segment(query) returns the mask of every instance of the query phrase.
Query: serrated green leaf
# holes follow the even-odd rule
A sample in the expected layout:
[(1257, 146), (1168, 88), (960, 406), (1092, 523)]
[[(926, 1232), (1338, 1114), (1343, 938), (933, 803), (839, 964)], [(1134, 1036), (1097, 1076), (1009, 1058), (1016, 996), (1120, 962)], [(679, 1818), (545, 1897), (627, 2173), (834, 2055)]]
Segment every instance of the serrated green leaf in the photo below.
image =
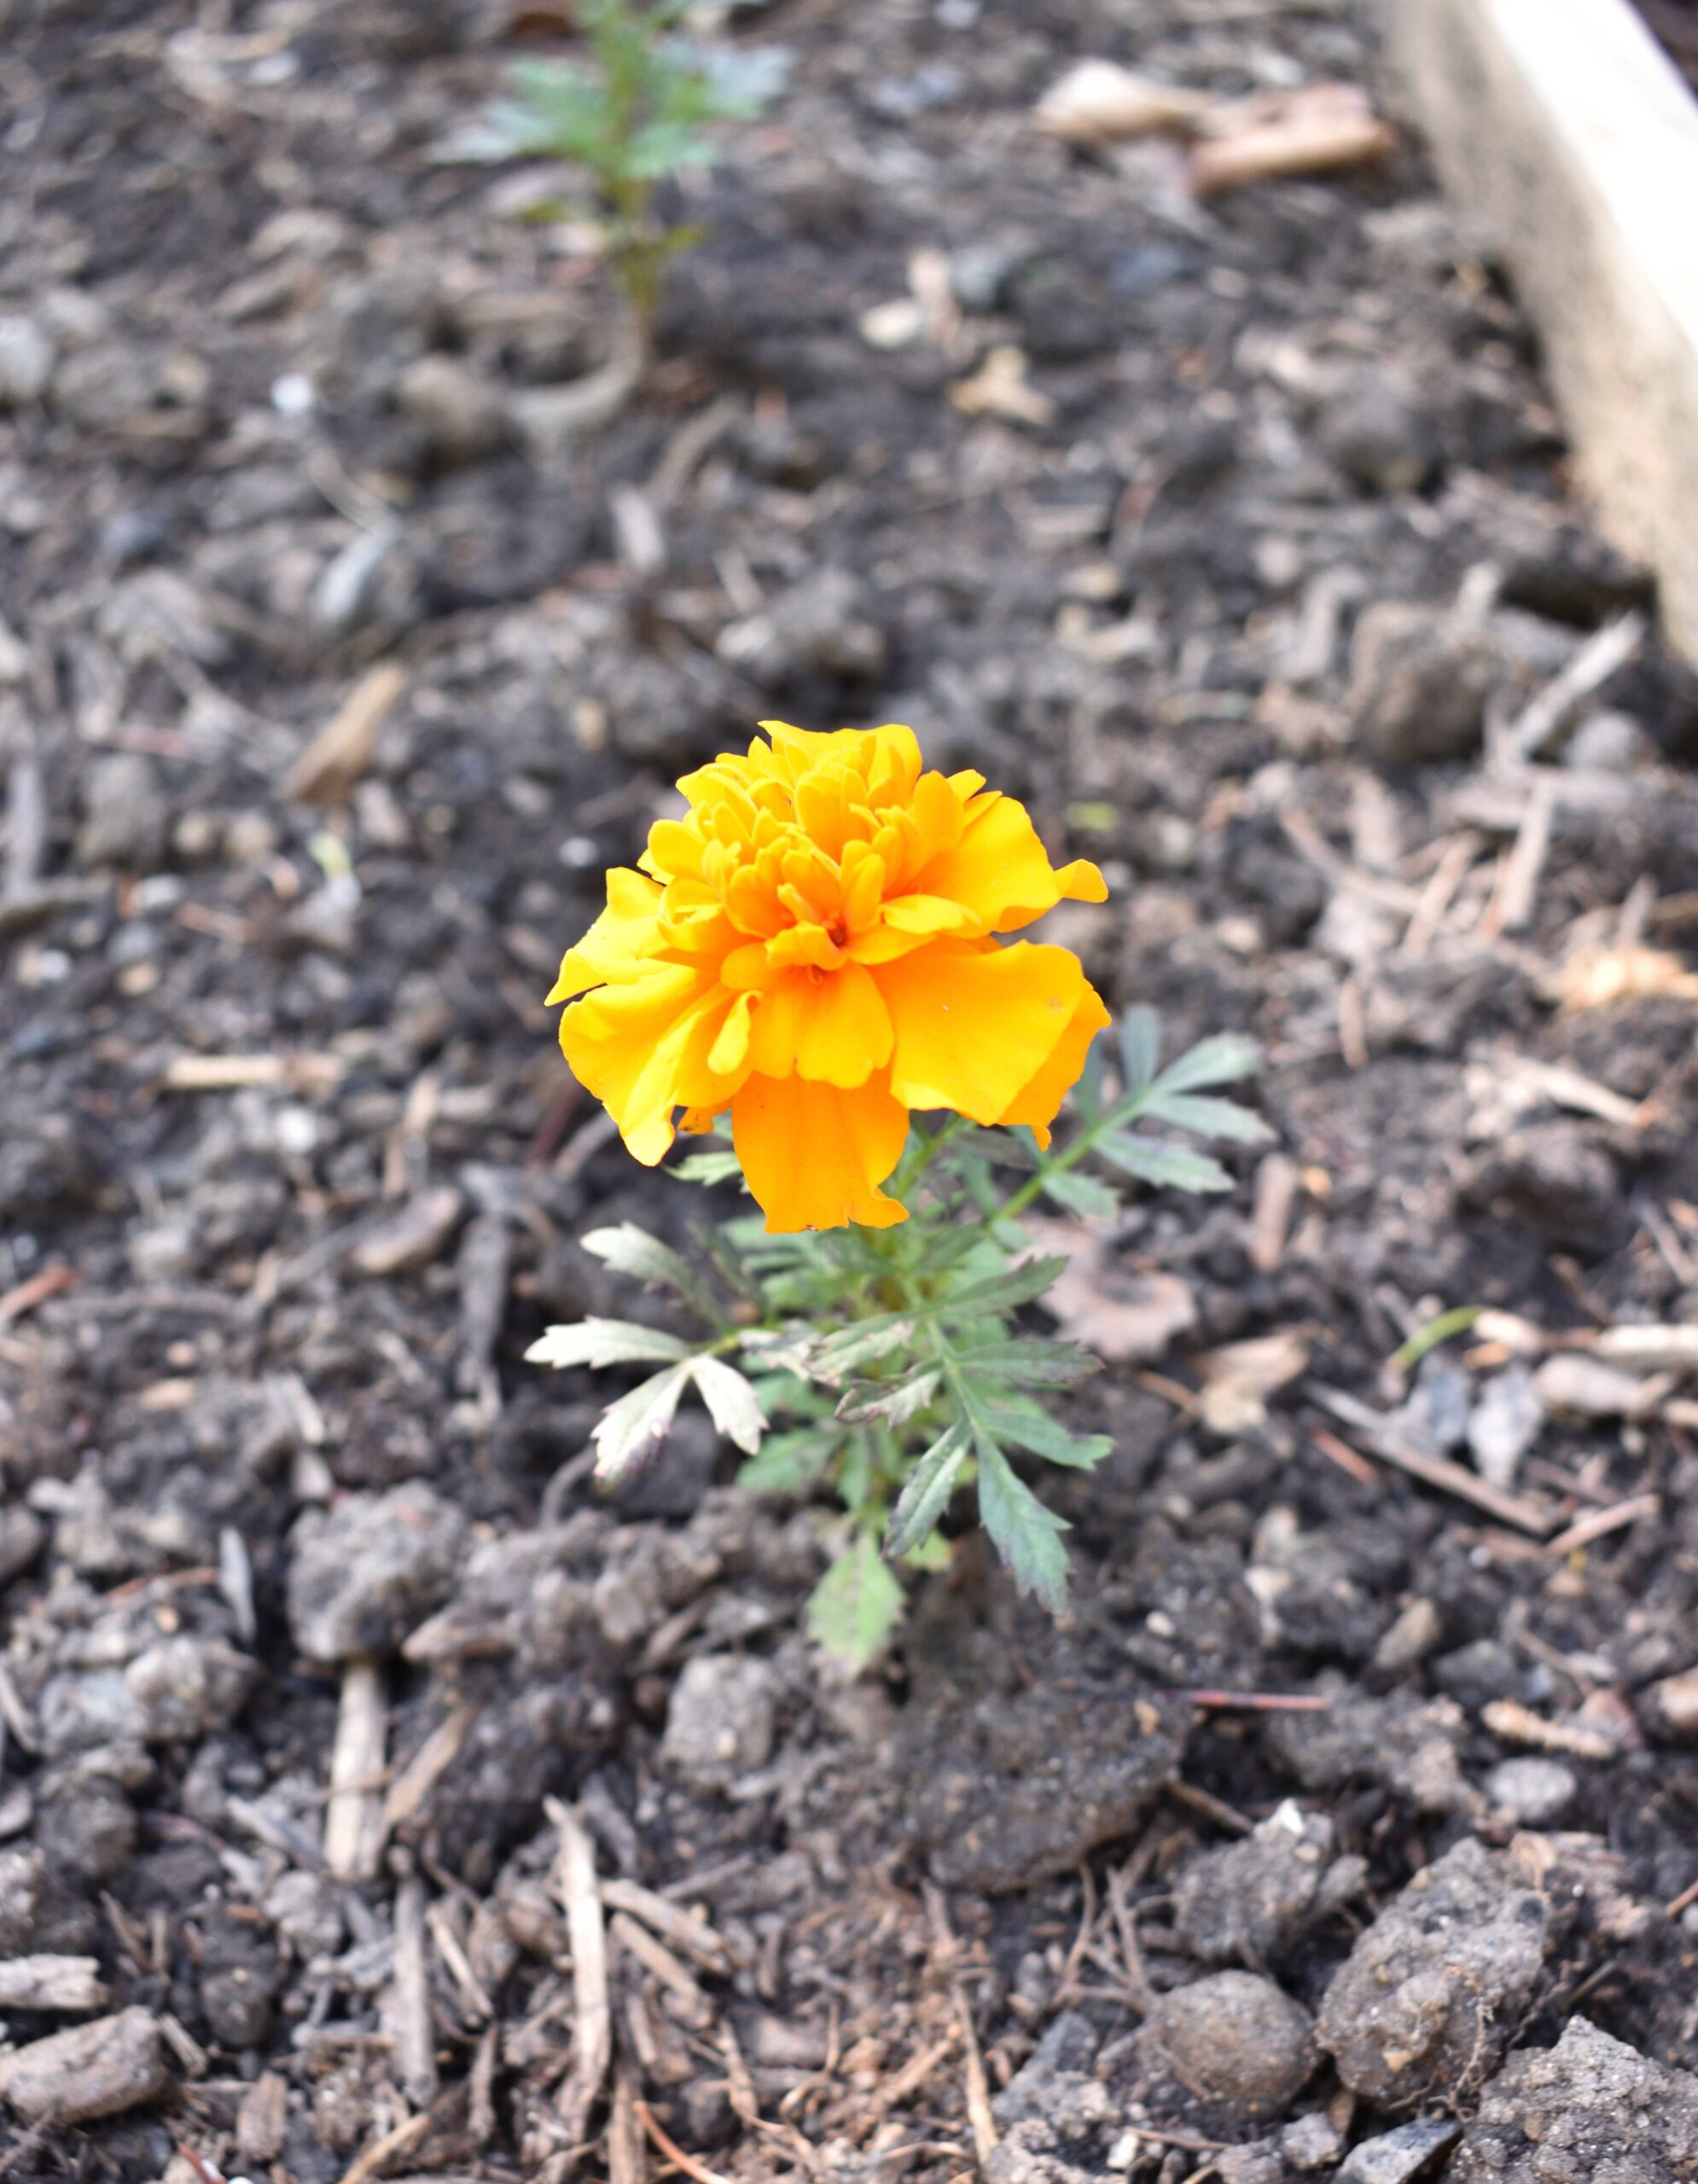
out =
[(1256, 1073), (1261, 1066), (1262, 1051), (1256, 1043), (1236, 1034), (1220, 1034), (1199, 1043), (1172, 1064), (1157, 1080), (1157, 1088), (1163, 1095), (1194, 1090), (1236, 1081)]
[(618, 1226), (596, 1229), (582, 1236), (583, 1247), (617, 1272), (642, 1281), (669, 1285), (687, 1294), (695, 1285), (695, 1272), (678, 1252), (632, 1223), (625, 1222)]
[(871, 1533), (862, 1531), (844, 1555), (830, 1566), (809, 1600), (806, 1616), (811, 1635), (832, 1658), (856, 1672), (864, 1668), (879, 1654), (902, 1615), (905, 1600), (900, 1583), (884, 1560)]
[(1029, 1170), (1038, 1165), (1039, 1156), (1029, 1136), (999, 1128), (974, 1128), (955, 1135), (939, 1157), (947, 1164), (957, 1165), (971, 1160), (986, 1161), (993, 1165)]
[(1159, 1061), (1160, 1042), (1160, 1021), (1155, 1010), (1145, 1005), (1138, 1005), (1125, 1010), (1119, 1026), (1119, 1043), (1126, 1095), (1141, 1094), (1154, 1078)]
[(1060, 1385), (1079, 1381), (1102, 1369), (1102, 1359), (1077, 1345), (1038, 1337), (1008, 1337), (978, 1346), (957, 1350), (952, 1354), (955, 1364), (970, 1379), (999, 1380), (1022, 1385)]
[(1043, 1194), (1070, 1213), (1081, 1219), (1107, 1219), (1119, 1211), (1119, 1200), (1114, 1189), (1100, 1180), (1075, 1170), (1060, 1170), (1042, 1178)]
[(802, 1494), (817, 1480), (842, 1447), (846, 1438), (842, 1431), (819, 1427), (804, 1427), (767, 1435), (759, 1454), (740, 1467), (736, 1483), (747, 1490), (787, 1494)]
[(898, 1500), (886, 1531), (885, 1549), (891, 1555), (907, 1554), (932, 1532), (947, 1507), (970, 1449), (972, 1437), (966, 1423), (957, 1420), (920, 1458)]
[(579, 1322), (550, 1327), (526, 1351), (526, 1361), (563, 1369), (579, 1366), (596, 1369), (619, 1364), (679, 1359), (685, 1355), (687, 1345), (676, 1335), (638, 1324), (590, 1316)]
[(854, 1323), (834, 1333), (817, 1345), (812, 1359), (816, 1377), (837, 1384), (857, 1368), (898, 1350), (911, 1339), (915, 1327), (911, 1315), (888, 1313)]
[(976, 1317), (1012, 1310), (1042, 1296), (1069, 1263), (1065, 1255), (1055, 1255), (1034, 1260), (1005, 1273), (975, 1280), (946, 1294), (932, 1307), (934, 1316), (944, 1322), (968, 1313)]
[(943, 1376), (938, 1368), (921, 1368), (893, 1383), (862, 1382), (851, 1386), (837, 1406), (835, 1416), (847, 1424), (880, 1420), (894, 1432), (920, 1414), (937, 1394)]
[(614, 1483), (636, 1463), (650, 1453), (666, 1435), (682, 1395), (691, 1377), (695, 1360), (684, 1359), (671, 1365), (623, 1396), (603, 1413), (590, 1437), (597, 1449), (595, 1476), (604, 1484)]
[(1114, 1441), (1106, 1435), (1076, 1435), (1035, 1405), (986, 1403), (982, 1413), (998, 1440), (1011, 1443), (1051, 1462), (1071, 1468), (1089, 1469), (1114, 1451)]
[(766, 1424), (755, 1390), (743, 1374), (718, 1357), (701, 1356), (692, 1361), (691, 1374), (718, 1431), (751, 1455), (759, 1450)]
[(1094, 1150), (1121, 1172), (1155, 1188), (1172, 1188), (1198, 1194), (1226, 1192), (1233, 1188), (1231, 1176), (1211, 1157), (1187, 1147), (1111, 1131), (1100, 1137)]
[(1276, 1134), (1260, 1114), (1231, 1101), (1207, 1095), (1169, 1092), (1158, 1089), (1144, 1102), (1143, 1112), (1148, 1118), (1207, 1137), (1252, 1145), (1269, 1142)]
[(978, 1496), (981, 1519), (999, 1554), (1021, 1590), (1034, 1594), (1053, 1615), (1062, 1612), (1067, 1594), (1067, 1557), (1060, 1536), (1070, 1527), (1044, 1506), (1014, 1471), (995, 1442), (982, 1435), (978, 1438)]

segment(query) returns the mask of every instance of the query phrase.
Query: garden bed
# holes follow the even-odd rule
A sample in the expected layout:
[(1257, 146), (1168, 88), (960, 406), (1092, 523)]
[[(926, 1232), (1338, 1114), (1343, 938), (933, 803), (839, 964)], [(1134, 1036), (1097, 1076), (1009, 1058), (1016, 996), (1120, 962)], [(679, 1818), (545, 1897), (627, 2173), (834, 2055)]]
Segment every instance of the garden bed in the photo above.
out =
[[(433, 157), (514, 49), (499, 10), (200, 7), (14, 10), (0, 142), (0, 729), (9, 814), (0, 932), (0, 2167), (12, 2178), (1515, 2175), (1538, 2136), (1677, 2175), (1693, 2158), (1698, 686), (1654, 630), (1652, 581), (1570, 499), (1537, 341), (1410, 143), (1382, 166), (1197, 200), (1167, 140), (1082, 154), (1036, 131), (1031, 109), (1082, 53), (1219, 97), (1343, 79), (1385, 96), (1369, 11), (1331, 0), (738, 14), (736, 34), (793, 49), (792, 87), (686, 207), (710, 238), (677, 268), (642, 397), (602, 437), (555, 446), (561, 389), (602, 359), (608, 299), (570, 235), (520, 218), (526, 178)], [(610, 1506), (583, 1453), (597, 1395), (522, 1362), (549, 1322), (631, 1300), (577, 1241), (630, 1217), (689, 1246), (697, 1196), (629, 1160), (572, 1085), (540, 1003), (677, 775), (775, 712), (811, 724), (903, 718), (936, 762), (1024, 794), (1056, 854), (1108, 874), (1105, 909), (1067, 908), (1047, 930), (1119, 1006), (1155, 1005), (1172, 1046), (1220, 1029), (1266, 1049), (1258, 1095), (1279, 1147), (1202, 1209), (1159, 1194), (1108, 1240), (1072, 1238), (1093, 1338), (1135, 1353), (1158, 1277), (1169, 1321), (1074, 1409), (1106, 1463), (1065, 1484), (1078, 1601), (1053, 1627), (966, 1536), (878, 1673), (847, 1687), (822, 1670), (800, 1618), (826, 1557), (828, 1513), (733, 1484), (736, 1455), (687, 1412), (664, 1455)], [(1393, 1364), (1440, 1312), (1496, 1314)]]

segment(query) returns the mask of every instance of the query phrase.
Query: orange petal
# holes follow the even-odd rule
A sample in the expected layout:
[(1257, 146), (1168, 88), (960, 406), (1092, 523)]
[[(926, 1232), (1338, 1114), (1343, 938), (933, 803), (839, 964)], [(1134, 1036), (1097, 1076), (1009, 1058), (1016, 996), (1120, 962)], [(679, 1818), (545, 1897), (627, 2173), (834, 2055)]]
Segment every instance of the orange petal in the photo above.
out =
[(1037, 1132), (1041, 1144), (1048, 1145), (1050, 1125), (1067, 1093), (1079, 1079), (1092, 1039), (1111, 1022), (1109, 1013), (1093, 987), (1085, 983), (1073, 1014), (1055, 1048), (998, 1118), (1003, 1125), (1028, 1125)]
[(549, 1004), (568, 999), (613, 978), (633, 976), (658, 938), (658, 915), (662, 890), (651, 880), (629, 868), (614, 868), (607, 874), (608, 904), (582, 940), (564, 956), (557, 979), (546, 998)]
[(843, 1227), (853, 1223), (884, 1228), (905, 1220), (907, 1211), (878, 1188), (895, 1168), (906, 1141), (909, 1115), (881, 1077), (851, 1091), (795, 1076), (780, 1080), (755, 1075), (748, 1079), (732, 1102), (734, 1145), (753, 1195), (766, 1214), (767, 1234)]
[[(978, 915), (980, 932), (1004, 932), (1020, 928), (1053, 907), (1065, 896), (1090, 900), (1106, 899), (1106, 890), (1094, 868), (1081, 861), (1066, 868), (1067, 882), (1054, 870), (1024, 807), (1012, 797), (986, 794), (969, 810), (960, 843), (930, 862), (910, 883), (916, 891), (955, 899)], [(1085, 892), (1093, 880), (1100, 893)]]
[(986, 1125), (996, 1123), (1055, 1050), (1067, 1030), (1085, 984), (1079, 960), (1065, 949), (1021, 943), (1011, 945), (941, 940), (880, 968), (878, 980), (896, 1028), (890, 1080), (894, 1095), (910, 1109), (951, 1108)]
[(849, 1089), (860, 1085), (890, 1060), (894, 1033), (889, 1012), (870, 972), (852, 961), (838, 971), (804, 985), (795, 1066), (801, 1076)]
[(611, 1112), (634, 1157), (650, 1165), (660, 1160), (672, 1141), (670, 1108), (681, 1101), (675, 1081), (693, 1039), (711, 1042), (730, 996), (704, 973), (684, 965), (654, 964), (637, 979), (603, 987), (567, 1009), (560, 1022), (560, 1045), (576, 1077)]

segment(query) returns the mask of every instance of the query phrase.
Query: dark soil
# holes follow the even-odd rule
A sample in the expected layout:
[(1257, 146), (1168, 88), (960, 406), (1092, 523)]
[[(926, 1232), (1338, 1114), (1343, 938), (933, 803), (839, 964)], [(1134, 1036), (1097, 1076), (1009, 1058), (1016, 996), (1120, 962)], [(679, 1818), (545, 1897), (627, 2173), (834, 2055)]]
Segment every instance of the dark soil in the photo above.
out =
[[(0, 2171), (10, 2178), (659, 2175), (666, 2139), (705, 2176), (1279, 2179), (1314, 2173), (1415, 2177), (1454, 2153), (1492, 2175), (1577, 2104), (1590, 2159), (1614, 2159), (1610, 2086), (1631, 2085), (1670, 2175), (1687, 2174), (1698, 1871), (1698, 1418), (1672, 1337), (1629, 1385), (1588, 1348), (1601, 1329), (1698, 1321), (1698, 1101), (1690, 938), (1698, 918), (1698, 687), (1654, 639), (1554, 724), (1537, 768), (1505, 755), (1523, 708), (1649, 587), (1565, 497), (1565, 450), (1517, 307), (1464, 247), (1415, 148), (1373, 173), (1262, 185), (1199, 206), (1167, 142), (1082, 155), (1033, 132), (1031, 105), (1073, 59), (1099, 53), (1222, 96), (1377, 73), (1355, 0), (779, 1), (734, 28), (794, 52), (791, 91), (681, 206), (711, 233), (674, 270), (654, 371), (602, 436), (550, 451), (552, 392), (605, 356), (613, 312), (597, 264), (521, 212), (532, 181), (437, 160), (517, 47), (503, 13), (440, 0), (11, 0), (0, 87), (0, 722), (9, 774), (0, 1101), (0, 1953), (96, 1960), (72, 2004), (4, 1961)], [(1114, 1456), (1054, 1490), (1073, 1523), (1077, 1611), (1053, 1628), (967, 1538), (879, 1674), (846, 1688), (811, 1657), (799, 1618), (828, 1548), (830, 1511), (753, 1503), (699, 1416), (610, 1507), (586, 1476), (596, 1387), (522, 1362), (544, 1324), (631, 1302), (574, 1240), (626, 1216), (688, 1240), (694, 1195), (634, 1168), (562, 1069), (540, 995), (683, 770), (776, 712), (813, 724), (893, 718), (1031, 802), (1053, 851), (1101, 860), (1114, 900), (1053, 919), (1115, 1003), (1155, 1002), (1172, 1044), (1231, 1027), (1265, 1042), (1261, 1099), (1281, 1141), (1229, 1199), (1142, 1201), (1114, 1248), (1189, 1287), (1194, 1332), (1078, 1398)], [(612, 2099), (578, 2091), (557, 1798), (597, 1844), (610, 1932)], [(299, 755), (354, 692), (382, 717), (368, 760), (311, 801)], [(1023, 352), (1040, 421), (969, 415), (950, 398), (998, 345)], [(1222, 1346), (1282, 1332), (1307, 1353), (1299, 1377), (1221, 1398)], [(1408, 1377), (1387, 1362), (1439, 1310), (1494, 1312)], [(933, 312), (905, 346), (873, 346), (862, 319), (910, 288)], [(1407, 1475), (1408, 1449), (1497, 1481), (1495, 1508)]]

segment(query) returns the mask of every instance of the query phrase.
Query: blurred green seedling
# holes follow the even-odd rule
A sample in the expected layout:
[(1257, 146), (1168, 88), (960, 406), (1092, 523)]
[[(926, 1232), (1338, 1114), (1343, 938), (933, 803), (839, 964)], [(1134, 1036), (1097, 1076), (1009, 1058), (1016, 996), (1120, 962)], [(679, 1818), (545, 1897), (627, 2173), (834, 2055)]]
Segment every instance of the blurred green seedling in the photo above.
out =
[[(657, 184), (714, 156), (713, 125), (755, 117), (782, 87), (788, 56), (777, 49), (744, 50), (695, 44), (677, 30), (689, 0), (578, 0), (574, 11), (586, 50), (584, 59), (527, 60), (514, 67), (509, 94), (491, 106), (479, 126), (455, 147), (459, 156), (493, 160), (537, 156), (571, 162), (588, 177), (606, 236), (609, 264), (646, 342), (672, 258), (702, 238), (700, 226), (667, 224), (656, 212)], [(550, 203), (538, 208), (537, 217), (558, 217), (567, 207)]]

